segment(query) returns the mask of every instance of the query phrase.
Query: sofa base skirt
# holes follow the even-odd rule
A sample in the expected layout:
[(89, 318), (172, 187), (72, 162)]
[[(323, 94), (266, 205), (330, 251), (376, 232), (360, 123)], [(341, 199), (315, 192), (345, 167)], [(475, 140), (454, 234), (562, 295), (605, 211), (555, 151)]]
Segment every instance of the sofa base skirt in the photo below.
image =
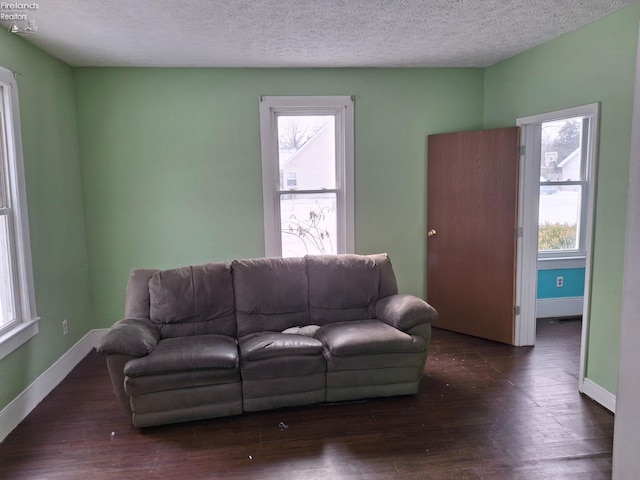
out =
[(327, 372), (327, 388), (326, 401), (331, 402), (399, 395), (409, 395), (417, 393), (422, 374), (422, 368), (412, 367), (400, 367), (354, 370), (331, 371)]
[(355, 387), (336, 387), (327, 389), (326, 396), (326, 401), (330, 403), (364, 399), (368, 398), (396, 396), (403, 395), (414, 395), (418, 393), (419, 381), (414, 382), (383, 385), (371, 385)]
[(300, 376), (292, 376), (251, 380), (243, 379), (243, 403), (245, 411), (257, 411), (283, 407), (305, 405), (323, 402), (325, 398), (325, 389), (326, 381), (325, 372)]
[(236, 401), (225, 403), (215, 404), (192, 407), (160, 412), (136, 413), (132, 414), (132, 423), (135, 427), (140, 428), (199, 420), (243, 414), (242, 401)]
[(278, 395), (274, 395), (257, 398), (245, 398), (243, 401), (244, 410), (248, 412), (274, 409), (278, 408), (299, 406), (315, 404), (324, 402), (326, 397), (325, 388), (313, 391), (302, 392)]
[(212, 385), (170, 390), (139, 395), (135, 395), (130, 398), (132, 413), (132, 422), (134, 426), (141, 427), (232, 415), (243, 413), (242, 402), (242, 391), (240, 382)]

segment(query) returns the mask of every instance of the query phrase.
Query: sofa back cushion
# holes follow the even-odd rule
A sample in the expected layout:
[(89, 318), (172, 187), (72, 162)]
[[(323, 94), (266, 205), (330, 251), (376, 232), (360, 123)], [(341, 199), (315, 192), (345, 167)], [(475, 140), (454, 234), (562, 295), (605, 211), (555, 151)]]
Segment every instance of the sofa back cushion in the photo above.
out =
[(211, 263), (203, 265), (185, 267), (155, 272), (149, 280), (150, 320), (159, 325), (162, 338), (169, 338), (196, 335), (212, 334), (236, 336), (236, 322), (234, 310), (234, 296), (230, 265), (229, 263)]
[(290, 327), (308, 325), (309, 319), (308, 282), (304, 258), (260, 258), (256, 259), (237, 260), (232, 263), (238, 330), (238, 338), (252, 333), (265, 331), (280, 332)]
[(393, 295), (398, 294), (397, 282), (390, 259), (387, 253), (382, 253), (378, 254), (368, 255), (368, 257), (373, 259), (378, 266), (380, 275), (379, 292), (378, 298), (381, 299)]
[(380, 277), (379, 268), (375, 260), (367, 256), (343, 254), (339, 255), (307, 256), (307, 271), (309, 279), (309, 301), (310, 319), (312, 324), (323, 325), (340, 321), (359, 320), (375, 318), (375, 304), (378, 298)]
[(126, 289), (125, 318), (130, 319), (150, 319), (150, 314), (149, 281), (154, 274), (160, 270), (155, 269), (133, 269), (131, 273)]

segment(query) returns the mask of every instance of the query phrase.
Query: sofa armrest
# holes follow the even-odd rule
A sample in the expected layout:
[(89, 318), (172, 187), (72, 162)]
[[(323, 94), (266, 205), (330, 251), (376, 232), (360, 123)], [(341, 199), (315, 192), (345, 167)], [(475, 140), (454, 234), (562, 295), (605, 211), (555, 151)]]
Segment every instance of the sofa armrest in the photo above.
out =
[(423, 300), (415, 296), (407, 294), (396, 294), (379, 300), (376, 305), (376, 315), (378, 319), (402, 331), (406, 331), (421, 324), (429, 324), (438, 317), (438, 313), (433, 307)]
[(144, 319), (122, 319), (114, 324), (102, 338), (96, 347), (97, 351), (104, 354), (122, 354), (137, 357), (147, 356), (154, 349), (160, 338), (160, 333), (158, 329), (150, 320)]

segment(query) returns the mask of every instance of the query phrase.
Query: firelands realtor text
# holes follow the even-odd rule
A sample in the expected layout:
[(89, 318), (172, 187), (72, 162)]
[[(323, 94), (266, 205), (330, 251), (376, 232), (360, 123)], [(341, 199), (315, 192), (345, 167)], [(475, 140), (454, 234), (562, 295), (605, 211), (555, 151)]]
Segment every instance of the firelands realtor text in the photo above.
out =
[(27, 20), (27, 13), (18, 13), (30, 10), (38, 10), (40, 7), (38, 3), (20, 3), (0, 2), (0, 20), (8, 20), (12, 21), (21, 20)]

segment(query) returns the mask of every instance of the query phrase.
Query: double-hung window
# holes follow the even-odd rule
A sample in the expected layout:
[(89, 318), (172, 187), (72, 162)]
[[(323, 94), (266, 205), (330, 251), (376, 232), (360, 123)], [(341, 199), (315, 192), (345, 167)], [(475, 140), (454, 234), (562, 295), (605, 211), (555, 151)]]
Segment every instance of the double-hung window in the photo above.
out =
[(37, 333), (37, 319), (35, 311), (26, 197), (23, 166), (17, 85), (12, 72), (0, 66), (0, 359)]
[(266, 96), (260, 98), (260, 111), (265, 241), (265, 252), (267, 256), (294, 256), (348, 253), (354, 252), (354, 202), (353, 181), (354, 159), (354, 103), (350, 96), (315, 96), (293, 97)]
[(597, 110), (590, 114), (541, 122), (540, 194), (539, 207), (539, 258), (548, 258), (585, 256), (586, 222), (594, 159), (594, 120), (597, 114)]

